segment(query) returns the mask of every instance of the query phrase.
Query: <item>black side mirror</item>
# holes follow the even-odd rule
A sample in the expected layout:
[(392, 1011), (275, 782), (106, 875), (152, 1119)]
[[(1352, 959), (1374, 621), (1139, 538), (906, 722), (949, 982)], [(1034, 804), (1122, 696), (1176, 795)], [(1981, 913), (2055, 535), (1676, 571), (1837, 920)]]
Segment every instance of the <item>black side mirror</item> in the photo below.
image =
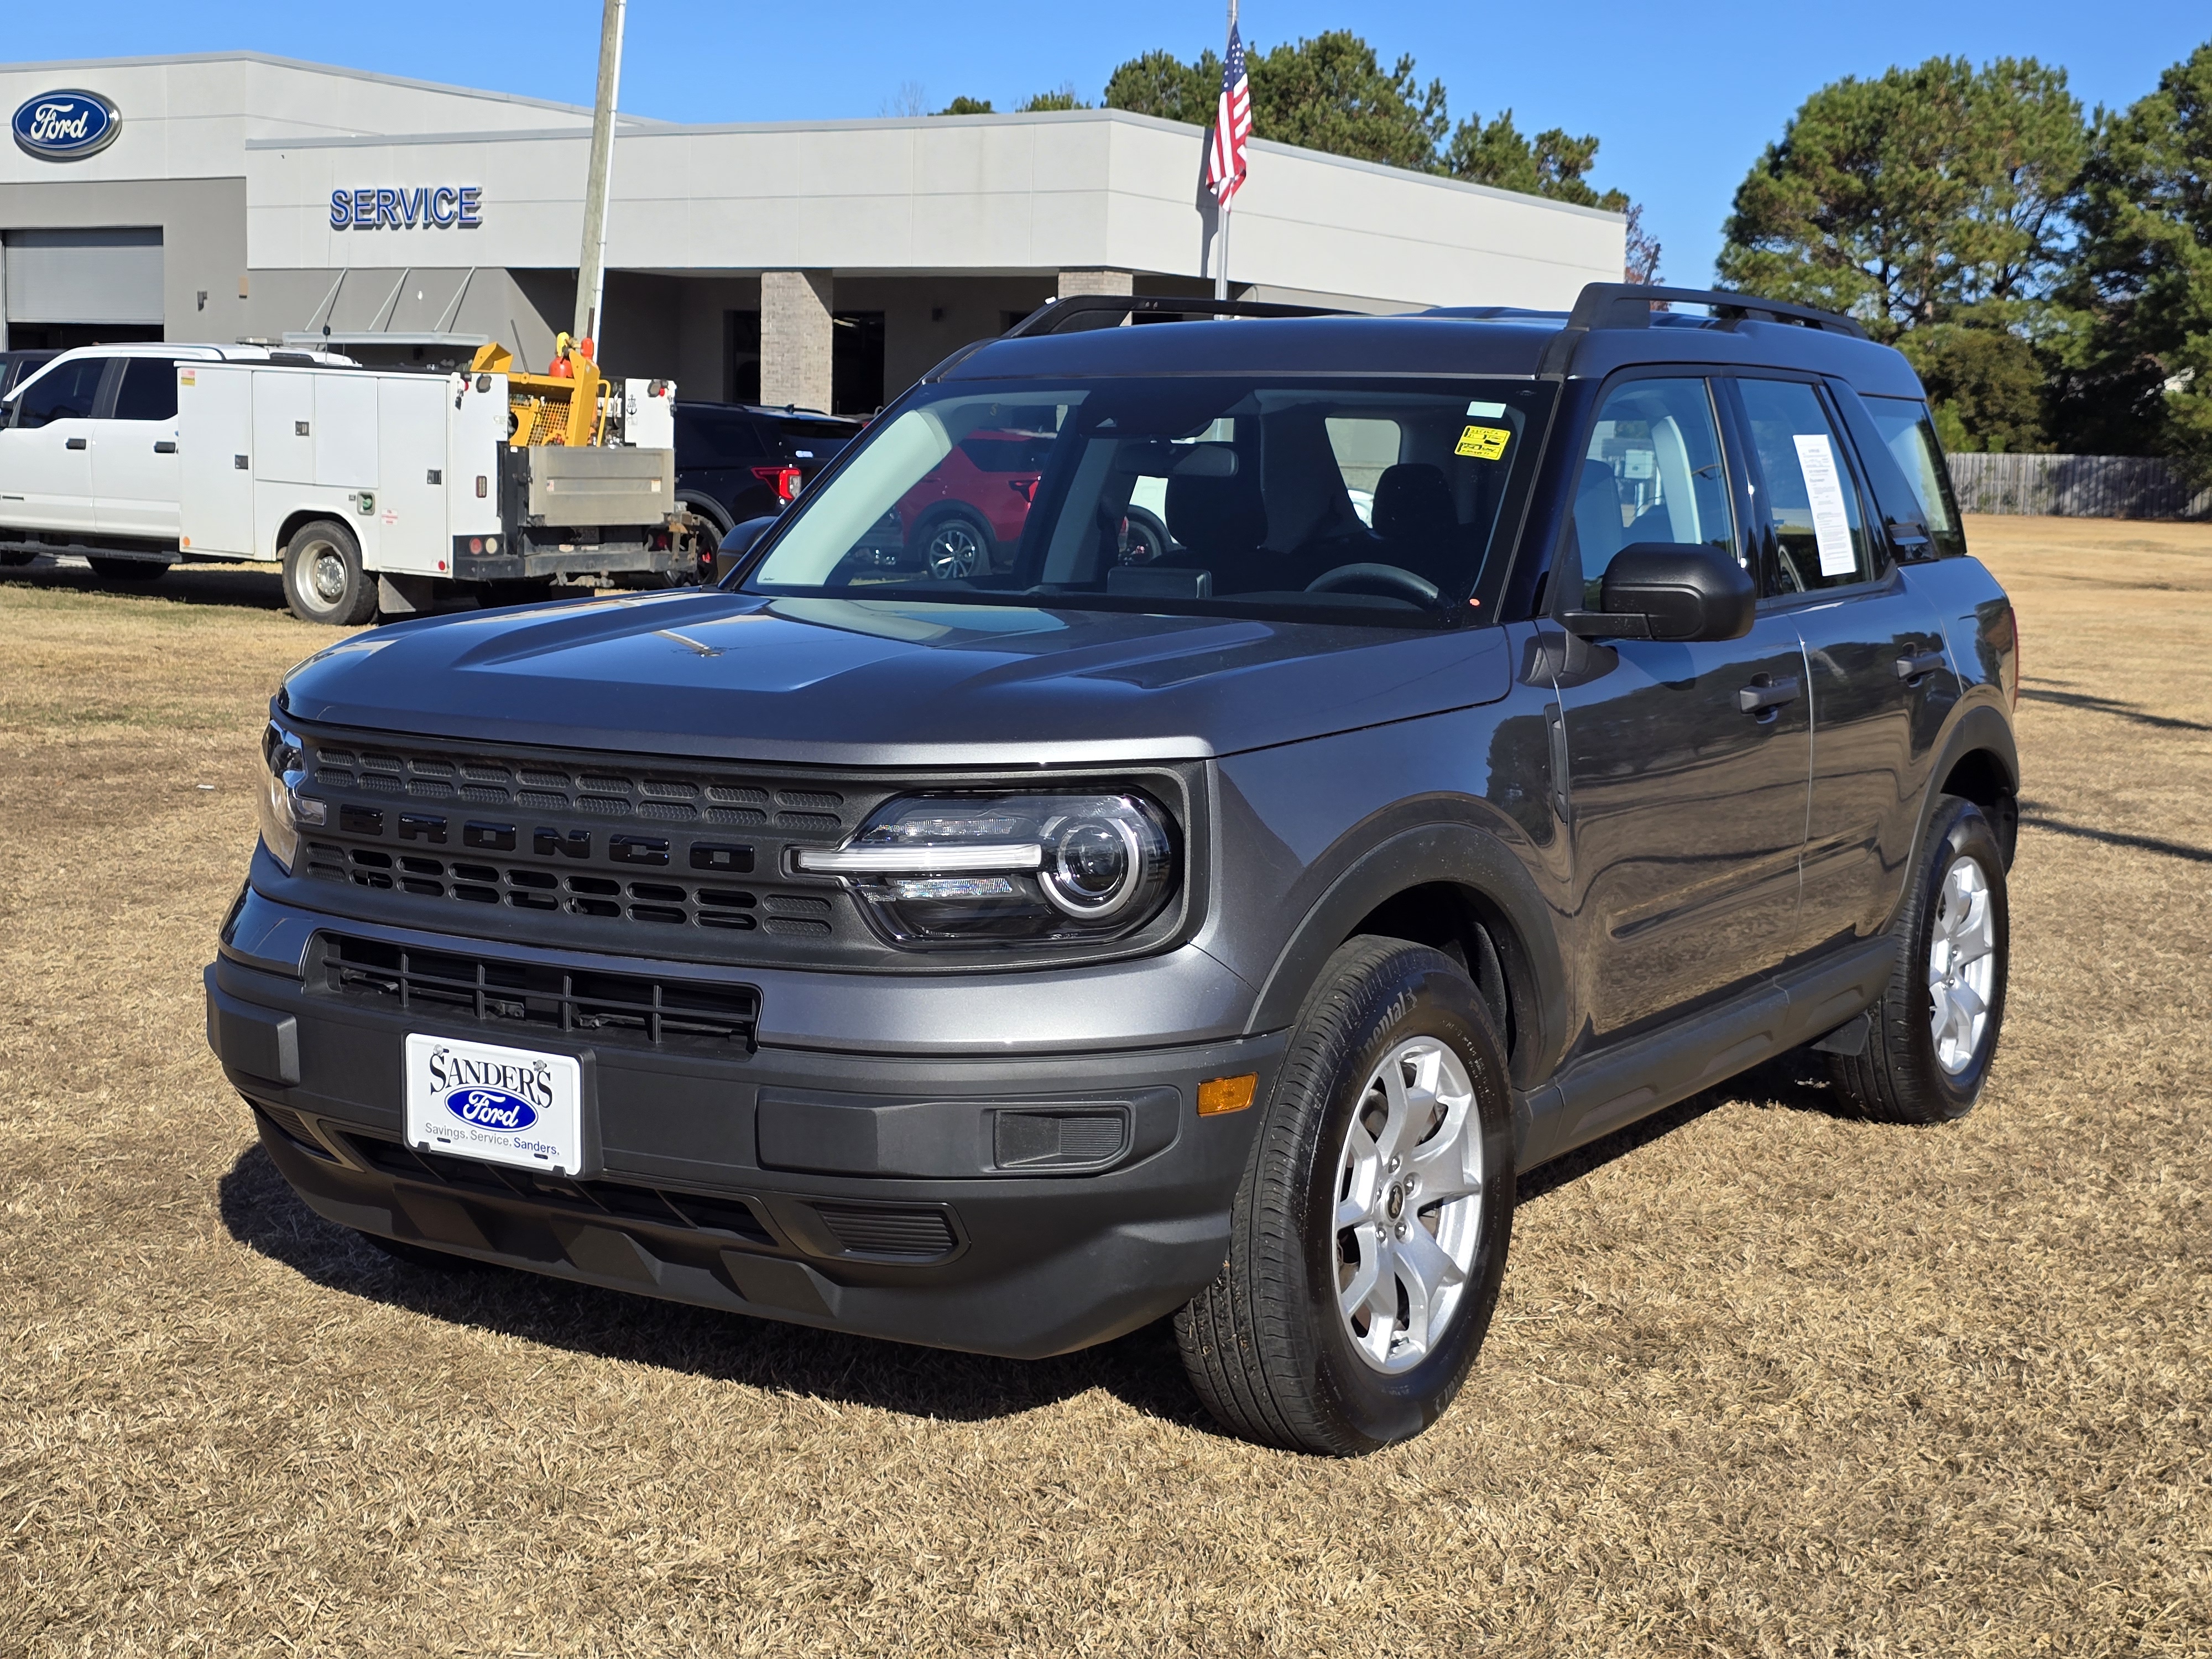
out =
[(706, 580), (709, 585), (718, 583), (739, 564), (764, 532), (778, 522), (779, 515), (771, 514), (757, 517), (739, 522), (725, 535), (713, 556), (711, 574)]
[(1750, 575), (1723, 549), (1704, 545), (1643, 542), (1623, 548), (1608, 565), (1601, 584), (1601, 611), (1571, 611), (1562, 619), (1570, 631), (1583, 638), (1623, 637), (1682, 642), (1733, 640), (1748, 633), (1755, 618), (1756, 587)]

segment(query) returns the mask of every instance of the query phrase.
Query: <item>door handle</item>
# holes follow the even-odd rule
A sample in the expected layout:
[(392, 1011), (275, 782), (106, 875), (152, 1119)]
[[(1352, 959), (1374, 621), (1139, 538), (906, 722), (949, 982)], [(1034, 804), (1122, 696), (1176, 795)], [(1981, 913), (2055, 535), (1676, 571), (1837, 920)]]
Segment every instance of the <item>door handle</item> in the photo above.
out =
[(1771, 717), (1782, 707), (1797, 699), (1801, 694), (1801, 681), (1794, 677), (1768, 681), (1765, 676), (1738, 690), (1737, 703), (1741, 711), (1759, 716), (1762, 720)]
[(1943, 668), (1948, 661), (1942, 649), (1921, 653), (1902, 655), (1894, 663), (1896, 675), (1899, 679), (1910, 682), (1922, 678)]
[(177, 444), (173, 441), (157, 441), (154, 445), (154, 453), (159, 454), (173, 454), (177, 453)]
[(88, 447), (88, 441), (84, 438), (77, 437), (65, 439), (65, 449), (71, 451), (82, 451)]

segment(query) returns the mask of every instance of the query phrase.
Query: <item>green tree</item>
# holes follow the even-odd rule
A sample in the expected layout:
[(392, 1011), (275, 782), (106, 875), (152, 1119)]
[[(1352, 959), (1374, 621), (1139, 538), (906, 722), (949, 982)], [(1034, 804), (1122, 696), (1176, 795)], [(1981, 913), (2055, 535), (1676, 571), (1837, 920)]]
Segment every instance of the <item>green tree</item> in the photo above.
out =
[(1035, 94), (1018, 107), (1018, 112), (1030, 112), (1086, 109), (1092, 106), (1079, 97), (1072, 82), (1064, 82), (1061, 87), (1054, 90)]
[(1392, 70), (1384, 72), (1373, 46), (1348, 31), (1340, 29), (1249, 57), (1255, 137), (1419, 171), (1432, 169), (1449, 125), (1444, 88), (1437, 79), (1419, 86), (1411, 55), (1401, 56)]
[[(1597, 138), (1550, 128), (1530, 139), (1519, 133), (1509, 109), (1487, 125), (1477, 118), (1451, 128), (1442, 82), (1420, 82), (1410, 54), (1386, 70), (1373, 46), (1350, 31), (1334, 31), (1249, 55), (1256, 137), (1631, 214), (1630, 275), (1632, 280), (1656, 280), (1659, 245), (1641, 230), (1639, 216), (1624, 191), (1599, 192), (1585, 180), (1600, 146)], [(1210, 50), (1189, 64), (1156, 50), (1120, 64), (1105, 86), (1103, 105), (1204, 126), (1213, 123), (1219, 94), (1223, 60)]]
[(1879, 338), (1899, 343), (1921, 370), (1942, 426), (1957, 447), (2025, 448), (2042, 444), (2045, 373), (2036, 348), (2056, 321), (2046, 301), (2069, 249), (2070, 208), (2088, 147), (2088, 128), (2061, 71), (2027, 59), (1996, 59), (1978, 70), (1964, 58), (1936, 58), (1869, 80), (1844, 78), (1809, 97), (1738, 189), (1718, 265), (1723, 284), (1854, 314)]
[(946, 107), (932, 112), (934, 116), (957, 116), (995, 113), (992, 100), (975, 99), (963, 94), (954, 98)]
[(1106, 85), (1102, 101), (1103, 106), (1200, 126), (1212, 125), (1218, 103), (1223, 65), (1220, 57), (1208, 49), (1194, 63), (1185, 64), (1166, 51), (1157, 50), (1126, 62), (1115, 69)]
[(1932, 58), (1914, 69), (1893, 68), (1875, 81), (1844, 78), (1813, 94), (1739, 186), (1718, 264), (1728, 284), (1853, 313), (1884, 339), (1975, 310), (1984, 325), (2015, 322), (2057, 273), (2066, 246), (2068, 209), (2089, 141), (2080, 104), (2067, 90), (2064, 72), (2029, 60), (1997, 59), (1978, 71), (1965, 59)]
[(2081, 250), (2063, 295), (2073, 325), (2055, 399), (2055, 422), (2069, 443), (2087, 452), (2167, 453), (2201, 482), (2212, 483), (2212, 41), (2165, 71), (2156, 90), (2121, 113), (2101, 119), (2081, 194)]

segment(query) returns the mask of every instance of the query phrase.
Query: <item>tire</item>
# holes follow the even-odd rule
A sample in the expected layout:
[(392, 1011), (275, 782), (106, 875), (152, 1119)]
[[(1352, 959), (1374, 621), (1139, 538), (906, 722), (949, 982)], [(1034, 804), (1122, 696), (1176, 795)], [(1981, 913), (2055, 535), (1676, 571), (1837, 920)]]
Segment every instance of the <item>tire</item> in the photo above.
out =
[(988, 526), (978, 516), (957, 507), (926, 517), (916, 527), (915, 538), (924, 573), (938, 580), (965, 580), (991, 573), (994, 538)]
[(453, 1255), (362, 1230), (356, 1230), (357, 1237), (394, 1261), (423, 1270), (442, 1273), (482, 1272), (488, 1265), (469, 1257)]
[(1126, 513), (1129, 551), (1128, 564), (1142, 566), (1156, 562), (1165, 556), (1174, 545), (1164, 522), (1145, 508), (1132, 507)]
[(292, 537), (283, 556), (283, 585), (287, 607), (300, 621), (339, 627), (357, 627), (373, 620), (377, 612), (378, 585), (364, 569), (354, 535), (341, 521), (318, 519), (303, 525)]
[[(1339, 948), (1304, 1006), (1235, 1200), (1229, 1258), (1220, 1276), (1175, 1316), (1178, 1344), (1194, 1389), (1225, 1429), (1258, 1443), (1320, 1455), (1357, 1455), (1421, 1433), (1450, 1405), (1477, 1355), (1493, 1311), (1507, 1253), (1515, 1197), (1514, 1142), (1504, 1046), (1472, 981), (1440, 951), (1399, 940), (1363, 936)], [(1443, 1169), (1419, 1167), (1437, 1157), (1456, 1158), (1461, 1194), (1437, 1206), (1399, 1184), (1407, 1176), (1436, 1182)], [(1427, 1273), (1446, 1294), (1436, 1328), (1416, 1331), (1411, 1280)], [(1405, 1106), (1393, 1109), (1384, 1074), (1394, 1062), (1404, 1079), (1410, 1058), (1414, 1083), (1429, 1082), (1428, 1098), (1401, 1087)], [(1431, 1133), (1410, 1144), (1431, 1149), (1425, 1160), (1403, 1148), (1441, 1102), (1445, 1109)], [(1427, 1240), (1426, 1249), (1408, 1249), (1410, 1232)]]
[(1971, 1111), (1986, 1080), (2001, 1032), (2008, 965), (2008, 907), (2004, 858), (1996, 832), (1978, 806), (1962, 799), (1939, 797), (1905, 906), (1895, 927), (1899, 953), (1890, 980), (1870, 1014), (1868, 1040), (1861, 1054), (1828, 1055), (1835, 1088), (1860, 1115), (1878, 1121), (1923, 1125), (1956, 1120)]
[(167, 572), (168, 565), (165, 561), (90, 556), (88, 562), (95, 576), (103, 581), (142, 584), (157, 580)]

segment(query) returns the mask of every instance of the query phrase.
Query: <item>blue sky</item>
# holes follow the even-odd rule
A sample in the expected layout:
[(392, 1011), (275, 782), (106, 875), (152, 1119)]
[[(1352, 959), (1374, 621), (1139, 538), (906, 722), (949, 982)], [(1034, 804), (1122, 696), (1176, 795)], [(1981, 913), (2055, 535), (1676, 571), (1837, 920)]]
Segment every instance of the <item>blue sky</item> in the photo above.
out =
[[(2212, 9), (2169, 0), (2008, 0), (1890, 9), (1728, 3), (1674, 6), (1341, 3), (1341, 0), (1249, 0), (1242, 15), (1247, 40), (1258, 46), (1349, 25), (1390, 58), (1411, 52), (1421, 76), (1445, 81), (1454, 118), (1511, 106), (1524, 133), (1555, 125), (1602, 139), (1594, 182), (1630, 191), (1662, 242), (1664, 279), (1686, 284), (1707, 281), (1734, 188), (1806, 94), (1827, 81), (1941, 54), (2031, 56), (2064, 66), (2084, 103), (2124, 105), (2153, 88), (2160, 70), (2212, 35)], [(1079, 6), (981, 0), (951, 7), (862, 0), (738, 6), (715, 0), (631, 0), (622, 102), (625, 111), (679, 120), (759, 120), (884, 114), (908, 84), (918, 84), (934, 108), (963, 93), (1010, 106), (1030, 93), (1068, 84), (1094, 100), (1116, 63), (1158, 46), (1188, 57), (1223, 38), (1222, 9), (1136, 0)], [(374, 8), (235, 0), (197, 6), (138, 0), (81, 0), (70, 5), (11, 5), (4, 39), (15, 62), (252, 47), (267, 52), (583, 103), (592, 99), (599, 8), (594, 1), (388, 0)]]

